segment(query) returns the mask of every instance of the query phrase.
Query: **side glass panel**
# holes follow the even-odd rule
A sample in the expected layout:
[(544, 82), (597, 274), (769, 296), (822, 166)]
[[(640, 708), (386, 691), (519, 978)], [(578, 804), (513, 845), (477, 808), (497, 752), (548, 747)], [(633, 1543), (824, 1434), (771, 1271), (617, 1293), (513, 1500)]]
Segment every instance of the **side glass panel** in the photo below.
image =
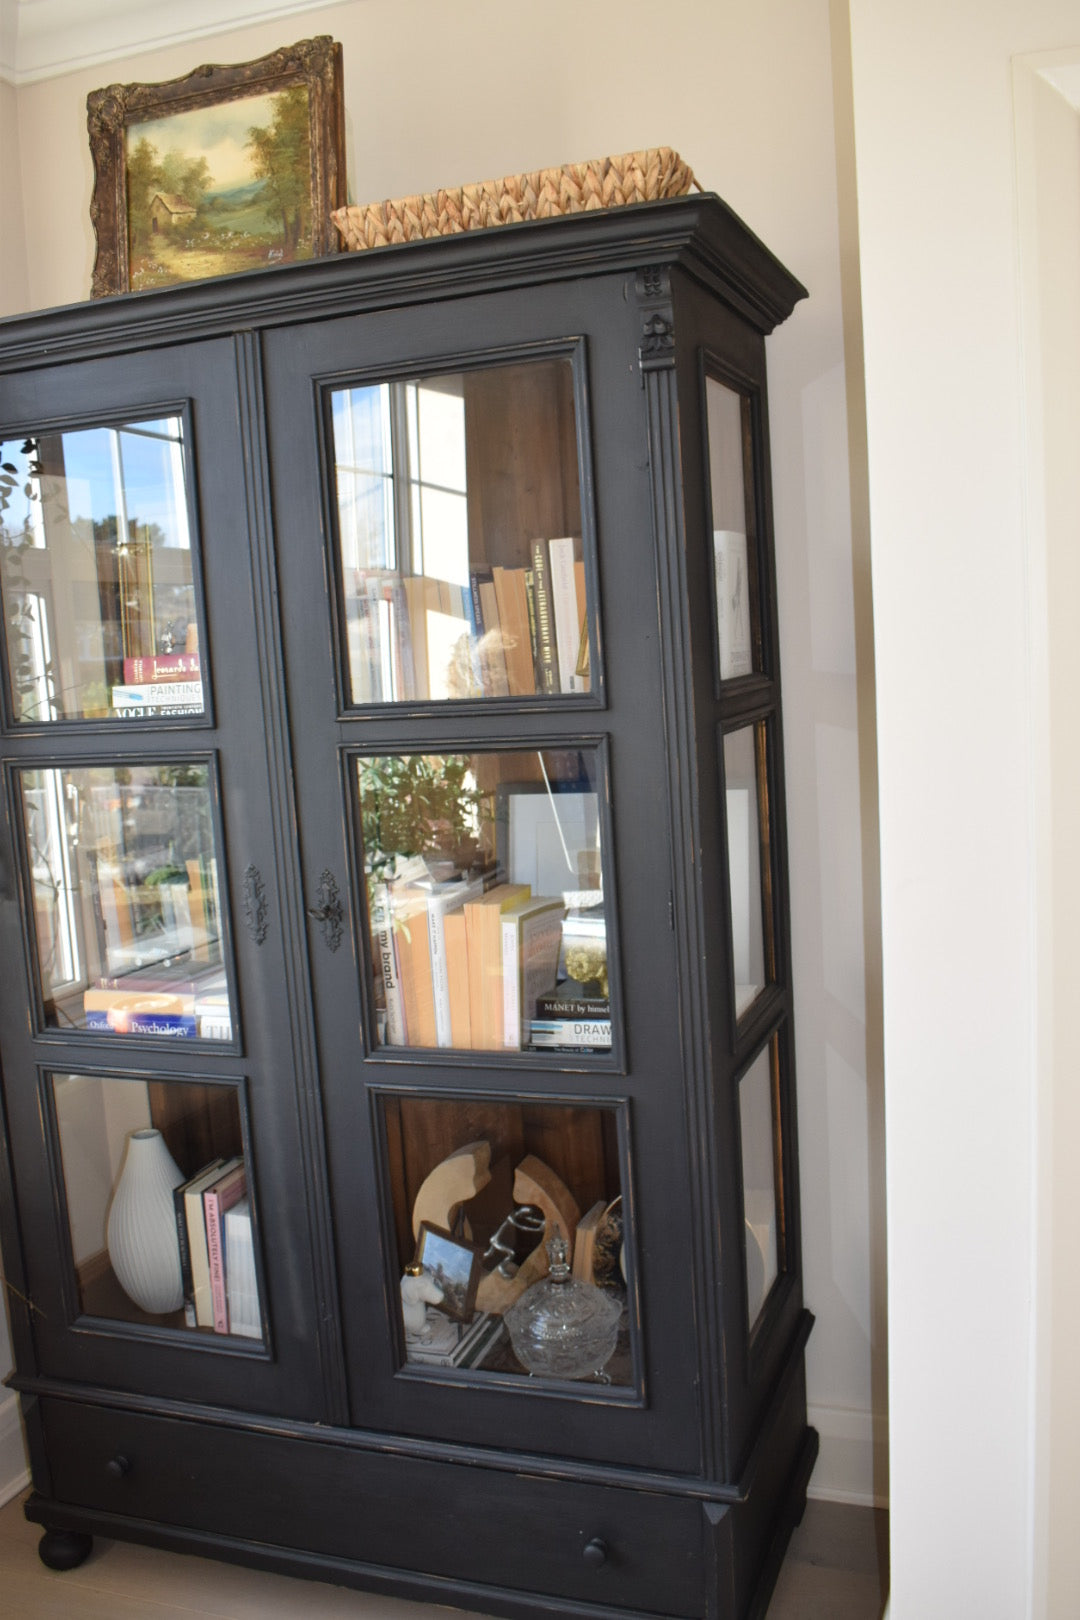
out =
[(366, 756), (355, 763), (367, 883), (376, 1034), (382, 1044), (486, 1050), (606, 1051), (612, 1037), (598, 750), (583, 748), (430, 755)]
[(30, 879), (39, 994), (48, 1028), (96, 1031), (111, 1035), (232, 1040), (234, 1019), (224, 965), (221, 906), (209, 767), (203, 762), (24, 769), (17, 776)]
[(766, 984), (775, 979), (775, 956), (772, 899), (766, 735), (764, 721), (729, 732), (723, 741), (726, 800), (726, 823), (736, 1017), (743, 1015)]
[(784, 1263), (783, 1244), (784, 1229), (779, 1128), (779, 1056), (776, 1037), (762, 1050), (739, 1082), (739, 1104), (743, 1183), (745, 1255), (748, 1320), (751, 1330)]
[(560, 358), (334, 390), (329, 396), (335, 476), (335, 506), (348, 702), (355, 705), (415, 700), (487, 699), (590, 691), (590, 668), (572, 365)]
[(203, 712), (203, 696), (182, 419), (174, 417), (81, 429), (0, 443), (0, 579), (3, 597), (9, 691), (15, 721), (29, 723), (86, 718), (137, 719)]
[(123, 1322), (261, 1339), (263, 1334), (250, 1187), (243, 1147), (240, 1111), (235, 1087), (97, 1077), (65, 1072), (51, 1076), (52, 1103), (58, 1138), (78, 1312)]
[[(380, 1099), (384, 1144), (400, 1276), (402, 1339), (407, 1364), (626, 1386), (634, 1383), (626, 1298), (627, 1273), (617, 1111), (612, 1107), (394, 1095)], [(564, 1258), (552, 1239), (565, 1243)]]
[(749, 400), (711, 376), (706, 383), (708, 443), (713, 533), (713, 553), (719, 674), (721, 681), (751, 673), (762, 668), (756, 535), (754, 517)]

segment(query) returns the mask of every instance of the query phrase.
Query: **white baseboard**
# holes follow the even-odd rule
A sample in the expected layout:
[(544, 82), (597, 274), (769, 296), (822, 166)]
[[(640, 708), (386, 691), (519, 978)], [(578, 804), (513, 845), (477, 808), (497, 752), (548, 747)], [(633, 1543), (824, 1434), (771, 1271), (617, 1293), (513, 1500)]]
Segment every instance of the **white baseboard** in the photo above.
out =
[(22, 1491), (29, 1482), (29, 1472), (18, 1396), (12, 1393), (0, 1394), (0, 1505), (5, 1504)]
[(875, 1507), (888, 1507), (888, 1416), (857, 1409), (824, 1405), (810, 1405), (807, 1420), (818, 1432), (820, 1440), (819, 1453), (807, 1494), (815, 1499)]

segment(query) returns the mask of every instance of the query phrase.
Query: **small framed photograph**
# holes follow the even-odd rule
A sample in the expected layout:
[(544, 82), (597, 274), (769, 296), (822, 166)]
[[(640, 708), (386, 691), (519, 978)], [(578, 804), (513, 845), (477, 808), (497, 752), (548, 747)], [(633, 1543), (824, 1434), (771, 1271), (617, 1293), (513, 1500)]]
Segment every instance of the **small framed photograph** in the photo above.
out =
[(473, 1315), (482, 1267), (482, 1256), (480, 1248), (426, 1222), (422, 1222), (415, 1260), (431, 1273), (442, 1293), (442, 1299), (435, 1306), (456, 1320), (469, 1323)]
[(341, 47), (328, 36), (317, 36), (247, 63), (204, 66), (181, 78), (149, 84), (113, 84), (87, 97), (88, 129), (96, 176), (91, 211), (97, 244), (91, 296), (142, 290), (325, 255), (340, 245), (330, 211), (346, 202)]

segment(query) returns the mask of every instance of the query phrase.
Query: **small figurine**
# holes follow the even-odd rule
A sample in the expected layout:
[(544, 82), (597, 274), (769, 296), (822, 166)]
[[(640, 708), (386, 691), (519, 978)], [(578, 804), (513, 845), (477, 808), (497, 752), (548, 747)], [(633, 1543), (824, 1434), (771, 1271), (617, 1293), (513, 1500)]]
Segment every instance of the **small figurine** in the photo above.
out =
[(443, 1299), (443, 1292), (430, 1272), (418, 1264), (407, 1268), (400, 1285), (403, 1321), (407, 1340), (418, 1340), (424, 1338), (428, 1325), (428, 1305), (438, 1305)]

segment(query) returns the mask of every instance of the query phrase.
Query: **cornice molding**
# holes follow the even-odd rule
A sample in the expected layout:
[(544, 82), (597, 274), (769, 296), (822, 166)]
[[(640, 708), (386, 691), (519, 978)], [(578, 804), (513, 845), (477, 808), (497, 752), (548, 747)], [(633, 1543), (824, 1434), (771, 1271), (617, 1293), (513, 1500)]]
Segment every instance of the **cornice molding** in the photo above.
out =
[(16, 86), (59, 76), (93, 66), (239, 29), (341, 4), (345, 0), (185, 0), (182, 23), (179, 27), (175, 0), (54, 0), (0, 0), (0, 78)]

